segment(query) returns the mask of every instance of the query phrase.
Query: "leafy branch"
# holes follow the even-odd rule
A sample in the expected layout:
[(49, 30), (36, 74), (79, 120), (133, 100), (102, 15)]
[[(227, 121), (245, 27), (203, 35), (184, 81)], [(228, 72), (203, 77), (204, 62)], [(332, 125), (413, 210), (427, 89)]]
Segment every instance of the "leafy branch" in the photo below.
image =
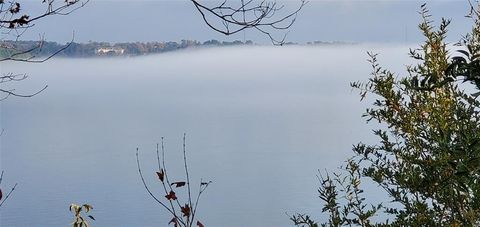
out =
[[(162, 186), (164, 194), (163, 198), (155, 195), (147, 184), (143, 172), (142, 173), (139, 157), (139, 149), (136, 150), (136, 158), (138, 171), (143, 185), (145, 189), (152, 199), (167, 211), (172, 217), (168, 224), (172, 224), (176, 227), (191, 227), (195, 225), (199, 227), (205, 226), (196, 218), (197, 210), (200, 198), (207, 188), (212, 182), (210, 181), (206, 182), (201, 179), (196, 196), (193, 196), (191, 190), (191, 182), (189, 176), (189, 172), (186, 151), (186, 133), (183, 136), (183, 166), (184, 166), (186, 181), (170, 181), (169, 175), (165, 163), (165, 154), (164, 137), (161, 138), (161, 144), (156, 146), (156, 153), (158, 168), (156, 174)], [(184, 202), (181, 202), (176, 192), (185, 186), (187, 189), (187, 197)]]
[[(91, 205), (87, 204), (79, 205), (75, 204), (71, 204), (69, 208), (70, 211), (74, 213), (74, 221), (72, 222), (72, 226), (75, 227), (88, 227), (89, 225), (85, 218), (81, 216), (81, 213), (84, 209), (85, 213), (88, 213), (93, 208)], [(91, 220), (95, 220), (95, 218), (93, 216), (89, 215), (88, 216)]]

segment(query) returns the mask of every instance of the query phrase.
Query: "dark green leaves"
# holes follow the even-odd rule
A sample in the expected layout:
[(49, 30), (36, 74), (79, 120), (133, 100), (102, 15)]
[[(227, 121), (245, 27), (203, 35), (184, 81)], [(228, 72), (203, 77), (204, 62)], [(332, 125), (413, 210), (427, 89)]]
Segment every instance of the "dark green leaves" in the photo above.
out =
[[(418, 62), (414, 65), (408, 66), (406, 75), (396, 74), (379, 66), (376, 54), (369, 54), (372, 71), (370, 79), (365, 82), (356, 82), (351, 84), (353, 88), (358, 89), (362, 100), (368, 94), (373, 94), (375, 99), (364, 115), (367, 121), (374, 120), (381, 124), (380, 129), (372, 131), (378, 140), (371, 144), (359, 143), (353, 147), (354, 154), (352, 158), (346, 161), (342, 174), (319, 174), (319, 197), (324, 203), (322, 211), (329, 215), (323, 226), (357, 225), (362, 226), (477, 226), (480, 221), (480, 102), (476, 100), (480, 89), (480, 18), (476, 17), (474, 29), (464, 42), (464, 46), (451, 59), (445, 40), (449, 20), (443, 19), (438, 27), (434, 25), (426, 5), (422, 4), (421, 11), (422, 20), (419, 27), (425, 37), (425, 42), (417, 49), (410, 49), (410, 57)], [(385, 191), (389, 201), (378, 204), (368, 204), (361, 186), (364, 180), (372, 181)], [(372, 218), (378, 212), (386, 213), (390, 221), (373, 223)], [(291, 218), (297, 226), (311, 226), (302, 215)], [(473, 95), (464, 91), (472, 89), (458, 79), (471, 82), (479, 89)]]

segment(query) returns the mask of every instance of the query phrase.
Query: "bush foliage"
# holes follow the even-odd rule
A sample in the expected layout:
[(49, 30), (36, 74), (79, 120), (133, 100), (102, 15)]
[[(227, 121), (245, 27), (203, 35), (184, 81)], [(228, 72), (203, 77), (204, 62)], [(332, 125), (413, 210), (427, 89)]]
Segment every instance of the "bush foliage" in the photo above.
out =
[[(352, 87), (358, 89), (363, 100), (367, 95), (374, 95), (373, 106), (367, 109), (364, 115), (368, 122), (373, 121), (380, 123), (379, 129), (372, 131), (379, 139), (377, 144), (369, 144), (359, 143), (353, 147), (354, 156), (346, 162), (343, 173), (326, 174), (320, 175), (319, 197), (324, 201), (323, 212), (329, 215), (323, 226), (357, 225), (366, 226), (475, 226), (480, 224), (480, 103), (477, 99), (479, 93), (473, 93), (480, 89), (479, 63), (480, 57), (480, 23), (475, 10), (471, 16), (475, 23), (472, 32), (463, 39), (450, 53), (445, 40), (450, 21), (443, 19), (438, 27), (434, 26), (425, 4), (421, 8), (422, 21), (419, 27), (425, 38), (425, 42), (417, 49), (410, 51), (410, 56), (417, 60), (418, 64), (407, 67), (407, 75), (399, 76), (379, 65), (376, 54), (369, 54), (373, 70), (369, 81), (351, 83)], [(379, 204), (368, 204), (361, 183), (368, 179), (386, 191), (389, 201)], [(297, 226), (318, 226), (306, 215), (297, 215), (291, 218)]]

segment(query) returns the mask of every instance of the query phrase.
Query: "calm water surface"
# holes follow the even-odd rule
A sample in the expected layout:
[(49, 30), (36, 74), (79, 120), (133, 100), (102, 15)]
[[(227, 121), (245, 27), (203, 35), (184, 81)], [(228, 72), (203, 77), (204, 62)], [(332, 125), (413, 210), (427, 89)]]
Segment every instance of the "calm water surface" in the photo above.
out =
[(198, 216), (206, 226), (291, 226), (286, 213), (305, 212), (320, 218), (321, 203), (316, 194), (317, 181), (315, 175), (318, 169), (334, 170), (350, 155), (351, 145), (359, 141), (372, 141), (371, 130), (360, 117), (368, 103), (360, 103), (357, 93), (349, 88), (349, 82), (367, 79), (370, 72), (366, 50), (381, 52), (381, 63), (395, 70), (401, 70), (407, 58), (407, 48), (390, 46), (359, 46), (340, 47), (294, 47), (280, 48), (260, 47), (211, 49), (180, 52), (155, 56), (111, 59), (55, 59), (42, 64), (1, 63), (1, 72), (27, 73), (31, 78), (14, 85), (18, 92), (32, 92), (48, 83), (48, 89), (35, 97), (25, 99), (13, 97), (1, 102), (1, 126), (5, 131), (1, 138), (0, 169), (6, 170), (2, 190), (17, 182), (19, 187), (1, 210), (0, 226), (69, 226), (72, 216), (67, 207), (72, 203), (88, 203), (93, 205), (92, 215), (97, 219), (92, 226), (166, 226), (170, 218), (165, 211), (148, 196), (141, 184), (135, 162), (135, 148), (139, 148), (144, 170), (149, 186), (162, 197), (155, 175), (155, 144), (164, 136), (166, 141), (168, 167), (176, 179), (183, 180), (181, 155), (182, 134), (187, 132), (187, 148), (191, 178), (213, 180), (201, 201)]

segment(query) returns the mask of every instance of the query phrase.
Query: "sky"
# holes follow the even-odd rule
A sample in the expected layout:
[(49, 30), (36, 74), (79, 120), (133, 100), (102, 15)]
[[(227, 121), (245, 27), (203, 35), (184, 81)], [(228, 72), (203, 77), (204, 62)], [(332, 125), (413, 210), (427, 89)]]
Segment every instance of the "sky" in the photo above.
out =
[[(67, 16), (53, 16), (37, 22), (34, 27), (24, 34), (23, 39), (30, 40), (38, 39), (39, 35), (43, 35), (47, 41), (68, 42), (75, 32), (75, 42), (101, 41), (112, 42), (178, 41), (185, 39), (203, 41), (213, 39), (230, 41), (235, 40), (252, 40), (257, 43), (269, 43), (269, 39), (255, 30), (251, 30), (227, 37), (208, 28), (191, 2), (187, 0), (91, 0), (86, 6)], [(371, 0), (367, 1), (359, 0), (310, 0), (308, 4), (299, 14), (295, 23), (288, 32), (287, 41), (303, 43), (310, 41), (337, 41), (367, 43), (415, 43), (421, 41), (422, 37), (417, 26), (421, 19), (418, 12), (421, 6), (425, 1), (407, 0), (402, 1), (394, 0)], [(468, 0), (437, 0), (427, 1), (427, 5), (438, 25), (441, 17), (452, 19), (449, 40), (453, 42), (458, 41), (464, 34), (468, 32), (472, 24), (472, 20), (465, 17), (469, 10)], [(41, 12), (43, 6), (37, 1), (31, 1), (24, 5), (25, 12), (33, 14)], [(285, 5), (284, 13), (291, 12), (299, 5), (299, 1), (293, 0), (279, 2)], [(284, 33), (278, 33), (276, 37), (281, 37)], [(216, 3), (207, 0), (207, 4)]]

